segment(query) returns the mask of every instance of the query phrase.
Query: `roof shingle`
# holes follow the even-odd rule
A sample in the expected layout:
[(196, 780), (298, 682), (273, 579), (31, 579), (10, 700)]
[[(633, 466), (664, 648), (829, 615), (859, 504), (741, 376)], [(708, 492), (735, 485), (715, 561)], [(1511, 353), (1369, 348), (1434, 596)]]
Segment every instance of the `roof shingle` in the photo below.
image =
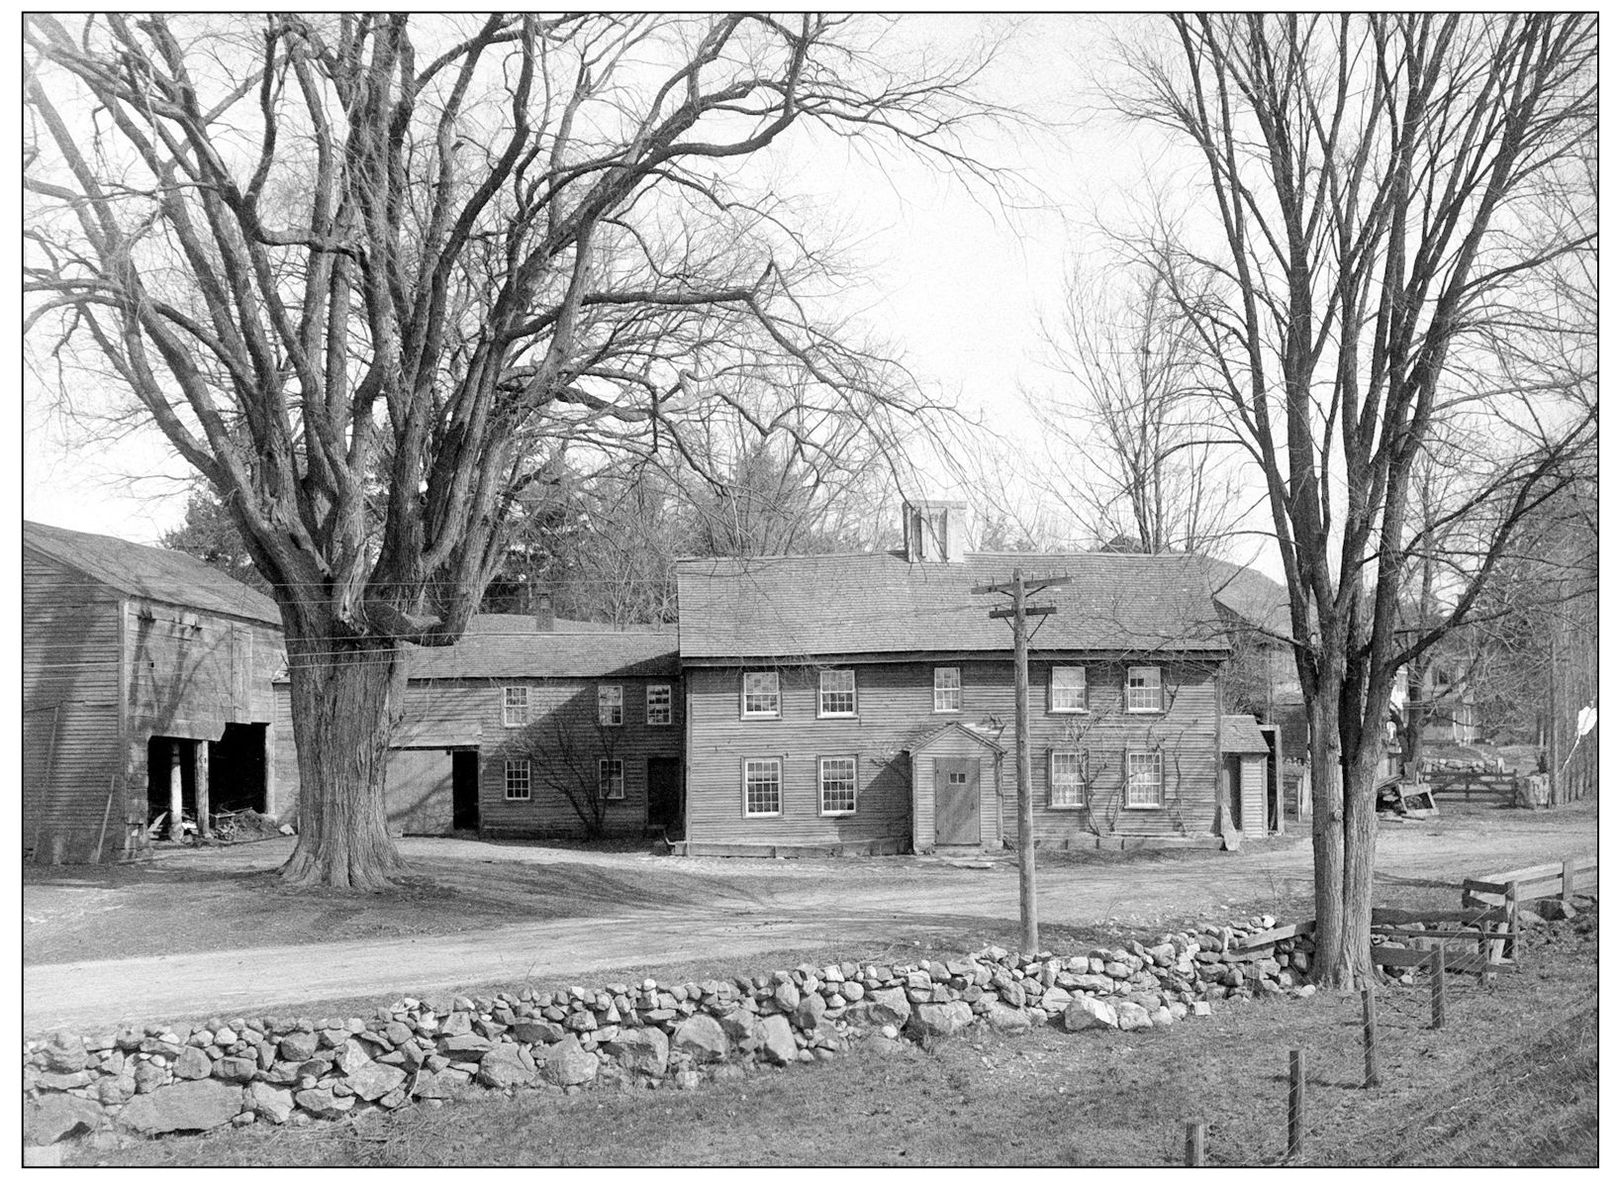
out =
[(281, 616), (274, 602), (267, 596), (185, 553), (143, 545), (104, 535), (86, 533), (24, 521), (24, 544), (128, 595), (281, 626)]
[(785, 658), (889, 653), (1007, 651), (1011, 645), (1008, 623), (988, 618), (988, 610), (1007, 601), (1000, 595), (972, 595), (971, 588), (1008, 581), (1016, 565), (1029, 577), (1070, 576), (1074, 584), (1042, 592), (1035, 601), (1059, 606), (1058, 614), (1042, 619), (1032, 635), (1032, 651), (1170, 652), (1224, 654), (1229, 650), (1200, 559), (1180, 554), (969, 554), (959, 563), (913, 563), (897, 552), (768, 558), (687, 560), (678, 564), (681, 654), (684, 659)]
[(487, 631), (467, 634), (451, 647), (406, 647), (407, 673), (410, 679), (557, 678), (606, 678), (616, 676), (675, 676), (679, 675), (678, 640), (674, 630), (633, 632)]

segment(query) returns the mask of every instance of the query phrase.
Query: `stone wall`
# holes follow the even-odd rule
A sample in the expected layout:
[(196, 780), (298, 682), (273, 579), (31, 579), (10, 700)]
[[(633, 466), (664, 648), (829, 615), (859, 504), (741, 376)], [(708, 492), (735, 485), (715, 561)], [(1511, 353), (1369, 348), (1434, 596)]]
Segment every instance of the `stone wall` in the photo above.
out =
[(410, 1101), (443, 1102), (469, 1087), (695, 1086), (706, 1076), (741, 1076), (754, 1069), (822, 1060), (867, 1037), (957, 1035), (976, 1022), (1007, 1033), (1049, 1022), (1070, 1031), (1142, 1031), (1210, 1012), (1210, 1003), (1239, 995), (1311, 992), (1300, 984), (1311, 964), (1311, 938), (1288, 938), (1252, 951), (1238, 948), (1244, 938), (1274, 926), (1269, 916), (1251, 924), (1183, 931), (1146, 946), (1137, 942), (1074, 956), (1022, 955), (992, 947), (958, 960), (890, 965), (845, 962), (777, 971), (768, 976), (665, 985), (649, 978), (638, 984), (456, 998), (438, 1005), (408, 997), (363, 1019), (217, 1018), (200, 1025), (162, 1024), (97, 1036), (62, 1032), (25, 1043), (26, 1137), (44, 1145), (81, 1130), (109, 1127), (150, 1134), (264, 1122), (297, 1124), (398, 1107)]

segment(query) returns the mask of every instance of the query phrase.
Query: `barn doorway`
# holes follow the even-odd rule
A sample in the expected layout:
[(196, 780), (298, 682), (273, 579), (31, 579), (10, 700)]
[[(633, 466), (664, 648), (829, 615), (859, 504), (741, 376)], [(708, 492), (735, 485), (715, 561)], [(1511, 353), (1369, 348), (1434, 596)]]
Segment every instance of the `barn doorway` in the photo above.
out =
[(263, 813), (266, 805), (266, 740), (268, 725), (227, 723), (219, 740), (209, 742), (208, 780), (210, 811), (216, 813), (250, 810)]
[(452, 794), (453, 814), (452, 825), (454, 830), (477, 830), (479, 826), (479, 756), (477, 750), (452, 750)]
[[(148, 812), (147, 821), (149, 825), (171, 810), (172, 773), (178, 768), (181, 782), (183, 814), (194, 817), (196, 806), (196, 752), (199, 741), (167, 736), (151, 736), (147, 744)], [(166, 819), (159, 834), (169, 838), (170, 824)]]

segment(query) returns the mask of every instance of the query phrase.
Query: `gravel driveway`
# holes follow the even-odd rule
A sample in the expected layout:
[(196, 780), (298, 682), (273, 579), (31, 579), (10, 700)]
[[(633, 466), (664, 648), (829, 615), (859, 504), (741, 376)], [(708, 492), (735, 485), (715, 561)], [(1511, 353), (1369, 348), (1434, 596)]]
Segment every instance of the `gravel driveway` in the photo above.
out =
[[(402, 846), (414, 870), (433, 876), (493, 862), (590, 874), (587, 879), (635, 878), (637, 902), (593, 914), (590, 896), (569, 898), (571, 915), (524, 921), (521, 908), (471, 920), (459, 932), (214, 949), (95, 960), (96, 945), (84, 946), (84, 959), (25, 966), (25, 1025), (31, 1030), (244, 1011), (399, 992), (435, 994), (527, 978), (557, 982), (619, 970), (780, 953), (785, 957), (860, 942), (1003, 936), (1017, 911), (1017, 875), (1010, 855), (958, 866), (935, 857), (838, 860), (689, 859), (466, 841), (412, 840)], [(1052, 858), (1039, 872), (1039, 911), (1048, 930), (1109, 922), (1158, 928), (1245, 903), (1309, 908), (1312, 858), (1308, 839), (1253, 843), (1237, 853)], [(1377, 878), (1385, 886), (1444, 881), (1595, 852), (1596, 807), (1572, 808), (1559, 812), (1461, 811), (1424, 823), (1381, 825)], [(289, 850), (283, 843), (232, 849), (225, 853), (241, 869), (272, 868)]]

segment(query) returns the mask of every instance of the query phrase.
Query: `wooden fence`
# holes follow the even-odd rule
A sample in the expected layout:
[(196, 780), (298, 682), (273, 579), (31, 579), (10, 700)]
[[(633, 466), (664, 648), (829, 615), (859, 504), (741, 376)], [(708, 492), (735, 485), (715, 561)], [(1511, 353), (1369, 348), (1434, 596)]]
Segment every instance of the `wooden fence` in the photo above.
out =
[(1419, 777), (1421, 786), (1429, 791), (1434, 800), (1455, 802), (1492, 801), (1508, 805), (1514, 804), (1518, 779), (1515, 773), (1482, 767), (1478, 769), (1455, 769), (1423, 771)]
[[(1461, 906), (1458, 910), (1408, 910), (1376, 906), (1372, 911), (1371, 934), (1381, 939), (1372, 948), (1373, 964), (1403, 967), (1430, 967), (1440, 960), (1445, 970), (1486, 975), (1513, 964), (1519, 929), (1519, 906), (1536, 899), (1558, 897), (1569, 901), (1578, 891), (1588, 896), (1597, 894), (1598, 862), (1596, 856), (1550, 863), (1463, 882)], [(1274, 943), (1315, 932), (1314, 918), (1257, 933), (1233, 945), (1241, 961), (1271, 953)]]

